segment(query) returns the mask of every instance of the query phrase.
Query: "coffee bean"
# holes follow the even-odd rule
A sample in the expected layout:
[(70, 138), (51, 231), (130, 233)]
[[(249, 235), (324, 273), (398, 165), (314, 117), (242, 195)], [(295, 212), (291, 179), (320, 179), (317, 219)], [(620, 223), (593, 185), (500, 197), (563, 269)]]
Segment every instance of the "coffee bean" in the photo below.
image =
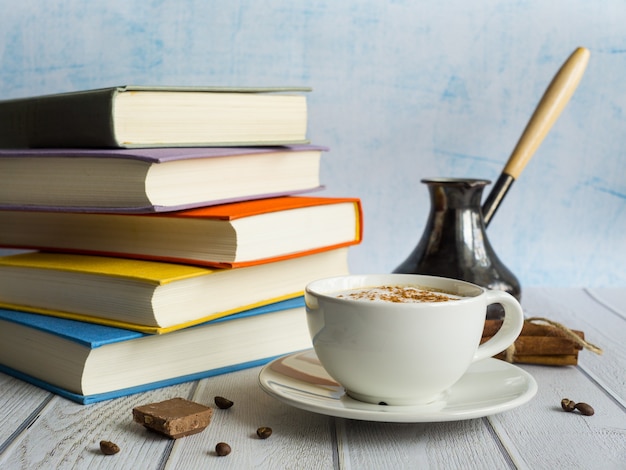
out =
[(266, 439), (270, 437), (272, 433), (272, 429), (269, 427), (259, 427), (256, 432), (259, 438), (264, 439)]
[(219, 456), (225, 456), (231, 453), (231, 449), (230, 445), (224, 442), (221, 442), (216, 445), (215, 450), (216, 454)]
[(582, 415), (587, 416), (591, 416), (593, 415), (595, 411), (594, 410), (589, 404), (581, 402), (576, 404), (575, 407)]
[(119, 452), (120, 450), (119, 446), (112, 442), (104, 440), (103, 440), (101, 441), (100, 442), (100, 448), (102, 453), (106, 455), (113, 455)]
[(574, 411), (576, 404), (575, 402), (569, 399), (565, 398), (561, 400), (561, 405), (564, 411), (569, 412), (570, 412)]
[(214, 401), (217, 407), (221, 409), (227, 409), (233, 406), (233, 401), (232, 401), (220, 396), (215, 396)]

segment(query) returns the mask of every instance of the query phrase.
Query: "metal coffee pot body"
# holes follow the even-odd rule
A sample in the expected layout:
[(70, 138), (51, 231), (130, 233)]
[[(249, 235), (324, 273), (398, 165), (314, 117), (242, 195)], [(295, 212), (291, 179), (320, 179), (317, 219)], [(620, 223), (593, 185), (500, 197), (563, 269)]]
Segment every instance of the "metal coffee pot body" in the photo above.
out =
[[(394, 273), (408, 273), (434, 275), (464, 280), (487, 288), (505, 291), (520, 300), (521, 296), (521, 288), (518, 279), (500, 260), (493, 249), (486, 234), (481, 207), (481, 201), (484, 187), (491, 181), (479, 179), (434, 178), (421, 180), (428, 186), (431, 200), (431, 207), (426, 226), (417, 246), (404, 262), (395, 269)], [(491, 308), (488, 318), (498, 318), (503, 313), (497, 308)]]

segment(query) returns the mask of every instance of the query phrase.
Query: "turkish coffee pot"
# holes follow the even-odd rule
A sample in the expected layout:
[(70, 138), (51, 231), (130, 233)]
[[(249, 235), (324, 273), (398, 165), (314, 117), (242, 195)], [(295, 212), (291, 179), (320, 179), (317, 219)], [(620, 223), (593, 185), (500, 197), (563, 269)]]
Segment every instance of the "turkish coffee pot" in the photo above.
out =
[[(418, 244), (405, 261), (396, 268), (393, 272), (434, 275), (465, 280), (487, 288), (506, 291), (521, 300), (521, 286), (517, 278), (499, 259), (490, 243), (485, 230), (507, 192), (526, 166), (570, 99), (579, 83), (587, 65), (590, 54), (586, 48), (577, 48), (563, 65), (550, 83), (494, 186), (483, 204), (481, 202), (484, 188), (489, 184), (490, 180), (457, 178), (431, 178), (422, 180), (429, 190), (431, 206), (426, 225)], [(500, 318), (504, 311), (497, 305), (488, 312), (488, 318)]]

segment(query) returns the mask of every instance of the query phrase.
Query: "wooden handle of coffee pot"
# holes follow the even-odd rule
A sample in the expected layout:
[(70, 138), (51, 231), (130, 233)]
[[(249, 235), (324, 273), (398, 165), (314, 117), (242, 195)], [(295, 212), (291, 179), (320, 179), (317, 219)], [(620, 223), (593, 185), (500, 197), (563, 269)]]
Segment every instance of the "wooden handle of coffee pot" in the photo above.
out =
[(519, 176), (536, 151), (560, 115), (576, 89), (583, 75), (588, 63), (590, 55), (589, 50), (583, 47), (578, 47), (570, 56), (561, 67), (548, 86), (509, 158), (499, 178), (494, 185), (482, 208), (485, 225), (488, 225), (502, 199), (513, 183)]
[(557, 73), (544, 93), (524, 131), (508, 160), (503, 172), (517, 179), (560, 115), (576, 89), (583, 75), (589, 61), (590, 53), (588, 49), (580, 47), (573, 52)]

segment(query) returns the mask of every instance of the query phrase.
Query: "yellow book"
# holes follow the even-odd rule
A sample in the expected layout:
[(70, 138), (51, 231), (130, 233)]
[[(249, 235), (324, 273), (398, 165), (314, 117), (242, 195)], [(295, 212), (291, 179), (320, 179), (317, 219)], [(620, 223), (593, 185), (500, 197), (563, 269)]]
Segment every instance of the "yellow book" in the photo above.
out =
[(348, 273), (347, 247), (314, 254), (250, 267), (218, 269), (152, 261), (72, 254), (36, 252), (0, 257), (0, 307), (9, 308), (158, 334), (176, 330), (249, 309), (302, 295), (306, 284), (318, 278)]

